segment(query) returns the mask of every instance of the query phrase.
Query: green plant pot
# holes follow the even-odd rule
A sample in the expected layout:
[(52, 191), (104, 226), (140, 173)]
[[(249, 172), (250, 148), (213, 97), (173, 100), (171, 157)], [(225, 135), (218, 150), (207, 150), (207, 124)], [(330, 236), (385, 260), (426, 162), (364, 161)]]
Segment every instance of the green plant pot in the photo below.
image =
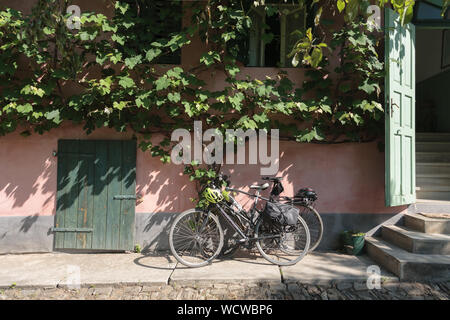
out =
[(357, 255), (361, 254), (364, 247), (365, 241), (365, 236), (363, 235), (360, 235), (356, 236), (352, 236), (352, 243), (353, 249), (352, 253), (353, 255)]
[(347, 253), (353, 255), (357, 255), (361, 254), (364, 247), (365, 241), (365, 235), (363, 234), (351, 231), (346, 231), (342, 232), (341, 237), (343, 247)]

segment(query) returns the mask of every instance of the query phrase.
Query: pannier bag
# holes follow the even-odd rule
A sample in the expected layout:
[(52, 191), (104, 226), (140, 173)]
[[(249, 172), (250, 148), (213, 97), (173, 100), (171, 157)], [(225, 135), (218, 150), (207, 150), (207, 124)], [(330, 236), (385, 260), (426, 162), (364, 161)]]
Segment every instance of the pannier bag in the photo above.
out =
[(296, 225), (298, 221), (299, 213), (299, 209), (290, 205), (276, 202), (267, 202), (263, 213), (265, 217), (270, 219), (271, 221), (279, 224), (283, 226)]

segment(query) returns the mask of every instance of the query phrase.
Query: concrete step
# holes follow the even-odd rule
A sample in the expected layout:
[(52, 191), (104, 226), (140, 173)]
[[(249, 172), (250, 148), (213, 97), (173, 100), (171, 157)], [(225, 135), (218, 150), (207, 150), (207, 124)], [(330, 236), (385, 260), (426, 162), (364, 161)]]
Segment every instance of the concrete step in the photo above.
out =
[(416, 175), (416, 198), (419, 199), (437, 200), (444, 201), (450, 200), (450, 174), (444, 173), (422, 173)]
[(435, 212), (444, 213), (449, 213), (450, 211), (450, 201), (428, 200), (418, 199), (417, 198), (416, 203), (412, 204), (408, 207), (408, 213), (437, 213)]
[(419, 183), (416, 187), (416, 191), (441, 191), (443, 192), (450, 191), (450, 185), (434, 184), (423, 184), (419, 185)]
[(439, 186), (446, 187), (450, 187), (450, 175), (438, 174), (417, 174), (416, 177), (416, 185), (420, 187), (431, 186), (437, 187)]
[(397, 275), (400, 280), (431, 280), (435, 281), (442, 280), (450, 280), (450, 255), (420, 254), (416, 254), (408, 252), (400, 248), (381, 239), (373, 237), (366, 237), (366, 247), (368, 255), (376, 262), (378, 263), (389, 271)]
[(382, 238), (387, 241), (401, 248), (413, 253), (424, 254), (433, 254), (450, 255), (450, 235), (436, 234), (428, 234), (416, 231), (403, 226), (389, 225), (384, 225), (382, 228)]
[(423, 142), (442, 141), (446, 141), (450, 142), (450, 133), (418, 133), (417, 131), (416, 136), (416, 141), (419, 142)]
[(416, 174), (425, 174), (423, 175), (432, 174), (443, 174), (450, 175), (450, 162), (426, 162), (422, 163), (417, 163), (416, 166)]
[(416, 142), (416, 152), (450, 152), (450, 142), (438, 142), (435, 141), (431, 142)]
[(416, 161), (417, 163), (426, 162), (450, 162), (450, 152), (416, 152)]
[(417, 163), (416, 164), (416, 174), (422, 175), (446, 175), (450, 176), (450, 162), (419, 162)]
[[(409, 228), (417, 231), (430, 234), (434, 233), (435, 234), (445, 234), (450, 235), (450, 219), (443, 219), (429, 218), (417, 213), (406, 213), (404, 216), (404, 225)], [(450, 212), (448, 211), (435, 211), (435, 213)]]
[(450, 201), (450, 192), (448, 191), (434, 191), (426, 190), (422, 190), (420, 191), (416, 191), (416, 197), (417, 199), (434, 200), (446, 201)]

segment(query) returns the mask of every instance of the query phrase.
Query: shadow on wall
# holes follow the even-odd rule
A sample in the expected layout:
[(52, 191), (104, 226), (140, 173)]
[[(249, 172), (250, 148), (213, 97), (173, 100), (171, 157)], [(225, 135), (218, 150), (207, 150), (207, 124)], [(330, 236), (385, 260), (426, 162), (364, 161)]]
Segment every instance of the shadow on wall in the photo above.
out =
[(51, 154), (42, 153), (39, 140), (35, 139), (30, 143), (24, 138), (19, 136), (10, 138), (4, 136), (0, 141), (0, 163), (2, 168), (2, 172), (0, 178), (0, 215), (16, 215), (29, 216), (29, 212), (36, 212), (38, 209), (40, 214), (49, 215), (53, 214), (53, 207), (54, 193), (56, 181), (56, 158), (53, 158)]
[(168, 239), (170, 228), (174, 219), (175, 219), (178, 213), (152, 213), (148, 214), (144, 213), (136, 213), (136, 234), (135, 239), (136, 243), (142, 244), (142, 252), (145, 253), (159, 251), (164, 251), (169, 249)]
[(21, 220), (21, 224), (20, 231), (25, 233), (28, 232), (33, 225), (38, 220), (39, 216), (38, 214), (33, 214), (35, 215), (25, 217)]

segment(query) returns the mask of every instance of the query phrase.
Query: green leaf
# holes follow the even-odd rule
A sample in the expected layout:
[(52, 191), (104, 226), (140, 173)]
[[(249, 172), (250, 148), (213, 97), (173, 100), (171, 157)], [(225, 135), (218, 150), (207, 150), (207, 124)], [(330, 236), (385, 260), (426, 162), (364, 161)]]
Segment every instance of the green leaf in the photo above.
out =
[(156, 90), (159, 91), (163, 90), (168, 88), (170, 84), (170, 80), (166, 77), (164, 76), (162, 77), (161, 77), (155, 81), (156, 86)]
[(169, 101), (176, 103), (180, 101), (181, 100), (181, 96), (179, 92), (175, 92), (175, 93), (170, 92), (169, 94), (168, 92), (168, 97)]
[(322, 50), (318, 47), (315, 47), (312, 52), (311, 55), (311, 65), (313, 68), (317, 68), (322, 60), (323, 56)]
[(119, 101), (121, 102), (114, 101), (113, 104), (113, 108), (115, 109), (122, 110), (127, 106), (128, 102), (124, 101)]
[(160, 49), (156, 48), (155, 48), (147, 51), (146, 55), (146, 59), (150, 62), (160, 55), (163, 52)]
[(220, 62), (220, 57), (219, 53), (210, 51), (207, 53), (203, 54), (201, 58), (200, 57), (200, 62), (206, 65), (207, 66), (209, 66), (215, 63), (215, 61)]
[(142, 59), (142, 56), (140, 55), (136, 55), (138, 56), (127, 58), (125, 60), (125, 64), (128, 68), (133, 69), (137, 64), (141, 63)]
[(337, 5), (339, 12), (341, 12), (345, 9), (346, 3), (345, 5), (345, 0), (337, 0)]
[(19, 113), (25, 113), (23, 114), (29, 113), (33, 111), (33, 108), (31, 104), (29, 103), (25, 103), (27, 104), (19, 105), (17, 106), (16, 109)]
[(125, 89), (130, 88), (135, 86), (134, 80), (131, 78), (127, 76), (122, 76), (124, 77), (119, 77), (119, 85)]

